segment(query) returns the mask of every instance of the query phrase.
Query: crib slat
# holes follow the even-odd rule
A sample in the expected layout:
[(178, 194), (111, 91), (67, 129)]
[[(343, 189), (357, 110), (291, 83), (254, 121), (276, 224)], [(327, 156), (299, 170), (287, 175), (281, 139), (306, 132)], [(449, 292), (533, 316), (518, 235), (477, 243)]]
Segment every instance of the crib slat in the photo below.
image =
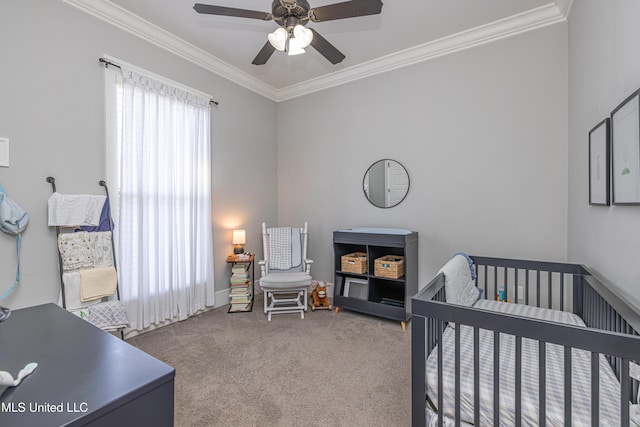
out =
[(461, 393), (460, 384), (460, 346), (461, 348), (460, 339), (461, 332), (460, 334), (461, 325), (459, 323), (454, 330), (455, 334), (454, 361), (455, 365), (454, 369), (455, 373), (455, 426), (458, 427), (460, 426), (461, 415), (460, 408)]
[(599, 324), (597, 320), (598, 316), (598, 303), (597, 298), (595, 292), (591, 289), (590, 288), (591, 300), (592, 310), (592, 314), (591, 314), (594, 327), (599, 328)]
[(500, 389), (500, 362), (499, 364), (500, 356), (500, 332), (494, 332), (494, 351), (493, 355), (494, 361), (493, 379), (493, 383), (494, 423), (494, 427), (499, 427), (500, 425), (499, 419), (500, 409), (500, 403), (499, 399)]
[(494, 298), (493, 298), (495, 301), (495, 295), (496, 297), (498, 289), (497, 285), (498, 267), (496, 266), (494, 266), (493, 271), (494, 272), (493, 277), (493, 294)]
[(474, 425), (480, 425), (480, 345), (479, 343), (480, 331), (478, 327), (474, 327)]
[(592, 304), (591, 298), (591, 294), (588, 288), (587, 287), (584, 291), (584, 308), (583, 317), (585, 320), (587, 324), (592, 324), (591, 319), (592, 321), (592, 311), (591, 302)]
[(599, 326), (598, 322), (597, 321), (597, 313), (598, 308), (597, 301), (595, 294), (595, 292), (591, 289), (590, 288), (591, 304), (591, 317), (594, 327), (598, 328)]
[[(444, 409), (443, 400), (443, 350), (442, 352), (443, 345), (437, 345), (438, 363), (438, 382), (437, 386), (438, 392), (438, 427), (443, 427), (443, 407)], [(438, 343), (442, 343), (442, 335), (443, 323), (442, 321), (438, 321)]]
[(548, 295), (547, 297), (548, 301), (547, 308), (551, 309), (552, 307), (553, 309), (553, 300), (552, 281), (553, 279), (551, 270), (550, 272), (549, 270), (547, 273), (547, 285)]
[(536, 278), (537, 298), (537, 302), (536, 300), (537, 307), (540, 307), (541, 298), (541, 294), (540, 285), (541, 287), (540, 278), (540, 272), (538, 269), (536, 272)]
[(484, 266), (484, 287), (485, 293), (484, 291), (485, 299), (490, 299), (489, 296), (488, 274), (488, 267), (486, 266)]
[(606, 308), (602, 298), (598, 296), (599, 311), (600, 323), (600, 329), (604, 329), (606, 326)]
[(591, 355), (591, 411), (592, 415), (591, 418), (593, 427), (599, 426), (599, 362), (598, 353), (592, 352)]
[(519, 299), (519, 269), (516, 268), (515, 271), (515, 298), (514, 303), (518, 303)]
[(563, 311), (564, 311), (565, 307), (564, 306), (564, 273), (560, 273), (560, 310)]
[(525, 304), (529, 305), (529, 279), (530, 273), (529, 269), (526, 269), (525, 282)]
[(621, 425), (625, 426), (630, 424), (629, 405), (630, 396), (629, 365), (629, 359), (622, 359), (621, 364)]
[[(522, 377), (522, 336), (516, 336), (515, 349), (515, 394), (515, 417), (516, 427), (520, 427), (522, 424), (522, 404), (521, 399)], [(474, 424), (479, 426), (479, 423)]]
[(539, 425), (544, 427), (546, 420), (546, 346), (544, 341), (539, 341)]
[(508, 269), (506, 266), (504, 269), (504, 277), (503, 281), (504, 291), (504, 298), (506, 302), (508, 299), (508, 287), (509, 289), (508, 282)]
[(571, 347), (565, 346), (564, 349), (564, 377), (565, 381), (564, 394), (564, 401), (565, 419), (564, 426), (571, 426), (572, 406), (572, 352)]

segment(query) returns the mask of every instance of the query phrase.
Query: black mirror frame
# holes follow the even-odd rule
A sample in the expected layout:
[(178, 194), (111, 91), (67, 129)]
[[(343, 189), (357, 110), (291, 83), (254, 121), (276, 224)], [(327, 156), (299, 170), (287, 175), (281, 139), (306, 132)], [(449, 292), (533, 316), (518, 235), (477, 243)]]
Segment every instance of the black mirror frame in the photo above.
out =
[[(362, 186), (363, 193), (368, 202), (377, 208), (386, 209), (392, 208), (397, 206), (403, 202), (406, 198), (410, 190), (411, 186), (411, 180), (407, 168), (400, 162), (396, 160), (388, 158), (384, 158), (376, 161), (369, 166), (366, 171), (363, 177)], [(373, 166), (381, 162), (385, 162), (388, 161), (392, 161), (396, 163), (402, 167), (406, 174), (408, 183), (406, 191), (402, 199), (393, 205), (389, 206), (380, 206), (372, 202), (366, 192), (365, 187), (365, 182), (367, 175)]]

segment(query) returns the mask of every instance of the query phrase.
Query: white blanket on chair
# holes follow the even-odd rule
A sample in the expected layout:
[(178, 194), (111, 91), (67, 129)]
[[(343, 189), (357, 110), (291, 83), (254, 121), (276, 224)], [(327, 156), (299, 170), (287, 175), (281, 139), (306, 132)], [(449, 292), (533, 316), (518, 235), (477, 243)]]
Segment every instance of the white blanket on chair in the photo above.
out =
[(292, 266), (292, 252), (291, 248), (292, 244), (291, 238), (292, 236), (291, 227), (277, 227), (268, 229), (269, 241), (269, 268), (277, 270), (289, 270)]

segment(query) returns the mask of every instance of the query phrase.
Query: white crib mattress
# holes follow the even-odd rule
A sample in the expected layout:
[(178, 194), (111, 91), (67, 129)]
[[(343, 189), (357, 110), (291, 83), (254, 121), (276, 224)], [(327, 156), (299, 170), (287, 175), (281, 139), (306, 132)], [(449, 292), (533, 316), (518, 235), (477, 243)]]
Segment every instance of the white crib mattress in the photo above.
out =
[[(546, 426), (564, 426), (564, 347), (553, 344), (546, 344)], [(591, 425), (591, 353), (583, 350), (572, 349), (572, 425)], [(522, 338), (522, 425), (538, 426), (539, 405), (538, 388), (538, 341)], [(500, 338), (500, 424), (508, 426), (515, 425), (515, 337), (501, 333)], [(461, 421), (470, 423), (474, 421), (473, 327), (456, 325), (461, 334), (460, 380), (461, 386)], [(493, 331), (480, 330), (480, 425), (493, 425)], [(605, 357), (600, 355), (600, 425), (620, 426), (620, 385)], [(480, 299), (473, 307), (483, 309), (585, 327), (584, 321), (579, 316), (562, 311)], [(443, 389), (444, 415), (453, 418), (455, 406), (455, 334), (454, 329), (447, 327), (442, 336), (443, 354)], [(428, 358), (426, 369), (428, 397), (437, 406), (437, 347)]]

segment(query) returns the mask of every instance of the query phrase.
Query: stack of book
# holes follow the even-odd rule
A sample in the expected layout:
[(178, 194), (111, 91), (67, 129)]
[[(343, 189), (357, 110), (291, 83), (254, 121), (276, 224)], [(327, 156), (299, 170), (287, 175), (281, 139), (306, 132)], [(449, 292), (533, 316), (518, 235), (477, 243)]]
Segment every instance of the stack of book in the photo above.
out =
[(230, 295), (231, 303), (230, 312), (239, 311), (247, 311), (251, 309), (251, 301), (252, 297), (250, 287), (250, 281), (251, 279), (249, 273), (245, 264), (235, 264), (232, 268), (232, 275), (230, 281)]

